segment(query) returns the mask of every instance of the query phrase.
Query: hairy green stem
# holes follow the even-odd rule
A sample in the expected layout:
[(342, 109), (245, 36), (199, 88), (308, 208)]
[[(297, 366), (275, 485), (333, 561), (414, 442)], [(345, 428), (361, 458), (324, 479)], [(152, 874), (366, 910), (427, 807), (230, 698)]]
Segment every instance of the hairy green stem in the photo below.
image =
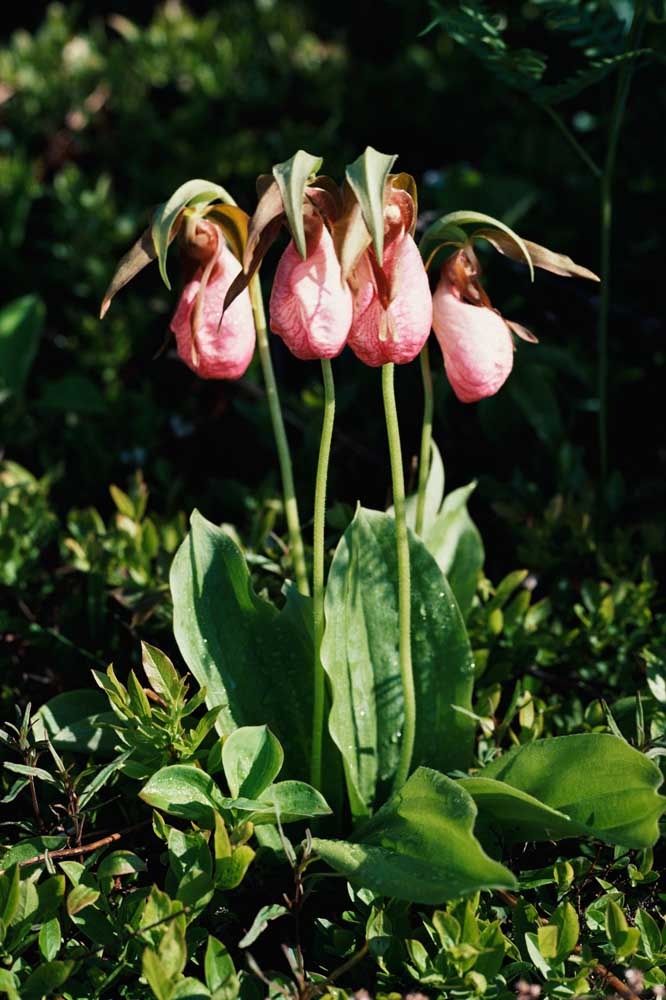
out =
[(321, 646), (325, 627), (324, 608), (325, 534), (326, 493), (331, 446), (335, 414), (335, 392), (331, 362), (323, 358), (321, 362), (324, 388), (324, 409), (315, 487), (313, 542), (313, 610), (314, 632), (314, 685), (311, 762), (311, 783), (317, 790), (321, 787), (323, 737), (325, 702), (325, 676), (321, 660)]
[(415, 739), (416, 715), (416, 704), (411, 652), (411, 590), (409, 544), (405, 508), (405, 492), (402, 453), (394, 387), (394, 364), (383, 365), (382, 372), (382, 388), (391, 466), (395, 522), (395, 529), (398, 575), (399, 659), (404, 701), (404, 718), (401, 747), (394, 785), (396, 791), (402, 787), (409, 776)]
[(269, 346), (264, 306), (259, 278), (257, 274), (251, 280), (249, 288), (259, 352), (269, 409), (279, 460), (283, 489), (285, 510), (295, 577), (299, 592), (304, 595), (309, 595), (309, 584), (297, 502), (294, 484), (291, 456), (283, 419), (277, 386)]
[[(601, 183), (601, 222), (600, 305), (598, 323), (598, 376), (597, 393), (599, 402), (598, 421), (600, 478), (599, 505), (602, 525), (605, 513), (605, 497), (608, 473), (608, 334), (610, 303), (611, 244), (612, 232), (612, 191), (619, 138), (631, 82), (633, 60), (627, 60), (620, 69), (611, 117), (608, 144)], [(631, 51), (639, 45), (647, 8), (646, 0), (637, 0), (628, 40), (627, 51)]]
[(415, 528), (416, 534), (422, 536), (423, 528), (426, 489), (430, 465), (431, 453), (433, 406), (433, 386), (428, 345), (427, 341), (420, 353), (420, 359), (424, 397), (424, 404), (420, 451), (418, 489)]

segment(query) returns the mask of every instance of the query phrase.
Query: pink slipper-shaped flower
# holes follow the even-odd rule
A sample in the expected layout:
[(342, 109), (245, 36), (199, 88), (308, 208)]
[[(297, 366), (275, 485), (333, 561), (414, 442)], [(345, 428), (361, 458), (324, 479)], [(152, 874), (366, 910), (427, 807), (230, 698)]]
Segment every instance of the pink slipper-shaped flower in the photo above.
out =
[(249, 294), (247, 290), (238, 296), (223, 314), (223, 305), (228, 288), (241, 269), (241, 265), (228, 247), (222, 235), (214, 224), (202, 221), (198, 226), (201, 243), (200, 263), (193, 276), (184, 287), (175, 313), (171, 322), (171, 329), (175, 335), (179, 357), (199, 376), (206, 379), (238, 379), (244, 374), (253, 356), (256, 337)]
[(433, 327), (443, 355), (446, 374), (457, 398), (462, 402), (469, 403), (494, 395), (506, 381), (513, 367), (514, 345), (511, 330), (527, 341), (535, 342), (536, 338), (521, 325), (506, 320), (495, 310), (477, 280), (478, 264), (471, 248), (466, 248), (452, 256), (442, 269), (440, 280), (433, 297)]
[(432, 321), (432, 301), (427, 275), (418, 249), (408, 230), (411, 200), (404, 191), (393, 190), (385, 214), (385, 233), (383, 267), (379, 265), (373, 249), (369, 248), (363, 255), (353, 274), (351, 283), (355, 290), (353, 323), (349, 337), (349, 345), (360, 360), (370, 366), (377, 367), (389, 363), (404, 364), (413, 360), (420, 352), (430, 333)]
[(341, 270), (330, 233), (319, 217), (311, 216), (306, 221), (307, 245), (307, 258), (302, 260), (292, 239), (284, 251), (277, 268), (270, 299), (270, 329), (282, 338), (291, 352), (300, 360), (329, 359), (340, 354), (347, 341), (352, 318), (352, 296), (348, 285), (342, 282)]
[(464, 301), (459, 290), (443, 276), (433, 296), (433, 327), (443, 354), (446, 373), (450, 383), (458, 399), (463, 402), (474, 402), (495, 394), (504, 383), (512, 370), (514, 349), (511, 333), (501, 316), (492, 309), (482, 305), (473, 305)]

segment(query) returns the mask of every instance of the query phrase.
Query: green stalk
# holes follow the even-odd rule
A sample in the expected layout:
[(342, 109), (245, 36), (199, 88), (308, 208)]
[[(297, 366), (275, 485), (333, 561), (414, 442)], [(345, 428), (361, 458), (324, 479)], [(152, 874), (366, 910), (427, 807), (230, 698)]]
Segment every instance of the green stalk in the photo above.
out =
[(283, 489), (285, 510), (295, 577), (299, 592), (304, 595), (309, 595), (309, 584), (297, 502), (294, 484), (291, 456), (283, 419), (275, 376), (270, 352), (264, 306), (259, 277), (255, 275), (251, 280), (249, 288), (260, 359), (265, 385), (269, 409), (279, 460)]
[(431, 455), (432, 426), (433, 412), (433, 384), (430, 363), (428, 342), (427, 341), (420, 353), (420, 359), (424, 397), (424, 405), (420, 452), (418, 489), (415, 528), (416, 535), (423, 535), (423, 526), (425, 507), (425, 498)]
[(327, 479), (335, 414), (335, 393), (331, 362), (323, 358), (321, 362), (324, 388), (324, 409), (315, 487), (313, 543), (313, 609), (314, 631), (314, 685), (311, 762), (311, 784), (317, 789), (321, 788), (323, 736), (325, 703), (325, 676), (321, 660), (321, 646), (325, 627), (324, 608), (325, 532), (326, 498)]
[[(620, 69), (610, 124), (609, 139), (601, 182), (601, 228), (600, 305), (598, 327), (598, 397), (599, 401), (598, 424), (600, 460), (600, 475), (599, 506), (603, 523), (605, 511), (605, 498), (608, 470), (608, 335), (610, 302), (611, 245), (612, 229), (612, 192), (618, 143), (631, 82), (634, 61), (628, 59)], [(645, 0), (637, 0), (626, 51), (631, 51), (639, 45), (647, 7)]]
[(405, 509), (405, 492), (402, 453), (394, 387), (394, 364), (383, 365), (382, 372), (382, 388), (391, 466), (395, 522), (395, 530), (398, 573), (399, 657), (404, 703), (404, 720), (401, 747), (393, 790), (399, 790), (408, 778), (414, 749), (416, 718), (416, 704), (411, 652), (411, 590), (409, 545)]

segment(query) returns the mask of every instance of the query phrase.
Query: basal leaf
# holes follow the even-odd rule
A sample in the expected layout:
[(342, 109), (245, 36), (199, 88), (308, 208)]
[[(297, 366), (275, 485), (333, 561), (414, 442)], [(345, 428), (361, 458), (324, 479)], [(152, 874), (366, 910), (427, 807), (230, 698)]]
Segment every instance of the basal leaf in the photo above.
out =
[[(353, 811), (357, 816), (366, 813), (388, 796), (397, 764), (404, 708), (398, 658), (397, 576), (394, 521), (389, 515), (360, 508), (339, 544), (329, 574), (326, 596), (326, 626), (321, 657), (329, 678), (332, 700), (329, 729), (345, 761), (346, 778)], [(410, 535), (410, 553), (412, 573), (412, 649), (417, 699), (414, 763), (438, 766), (444, 770), (467, 767), (470, 762), (475, 722), (453, 709), (453, 704), (470, 710), (474, 667), (464, 623), (448, 583), (422, 541)]]
[(312, 847), (320, 857), (354, 884), (390, 896), (418, 903), (436, 904), (484, 889), (515, 887), (515, 880), (510, 871), (487, 856), (473, 834), (476, 811), (473, 801), (459, 784), (428, 768), (419, 768), (396, 795), (359, 829), (352, 842), (314, 838)]
[[(485, 555), (481, 536), (467, 509), (467, 502), (476, 486), (476, 481), (461, 487), (444, 497), (445, 474), (442, 459), (437, 445), (433, 441), (431, 451), (432, 456), (426, 487), (422, 539), (423, 543), (433, 556), (447, 579), (462, 613), (466, 619), (476, 590), (478, 574), (483, 566)], [(406, 514), (409, 527), (414, 529), (416, 520), (417, 494), (412, 494), (406, 500)], [(388, 511), (393, 515), (393, 507)]]
[(462, 779), (461, 783), (476, 800), (482, 819), (506, 841), (559, 839), (570, 836), (586, 834), (612, 844), (641, 849), (652, 846), (659, 837), (659, 819), (666, 805), (666, 799), (656, 793), (663, 780), (657, 764), (623, 740), (608, 734), (589, 733), (544, 739), (513, 749), (483, 769), (477, 778)]
[(312, 641), (292, 594), (281, 612), (254, 592), (243, 554), (230, 537), (195, 511), (191, 519), (191, 530), (178, 551), (172, 565), (170, 581), (174, 604), (174, 631), (182, 655), (198, 682), (206, 688), (206, 702), (209, 707), (223, 706), (215, 726), (223, 736), (241, 726), (268, 725), (283, 746), (291, 776), (306, 775), (309, 771), (309, 743), (310, 737)]
[(476, 481), (453, 491), (445, 497), (437, 516), (424, 526), (423, 542), (436, 560), (439, 567), (448, 580), (464, 618), (468, 613), (476, 590), (478, 575), (483, 566), (485, 554), (481, 536), (467, 509), (467, 502), (476, 486)]

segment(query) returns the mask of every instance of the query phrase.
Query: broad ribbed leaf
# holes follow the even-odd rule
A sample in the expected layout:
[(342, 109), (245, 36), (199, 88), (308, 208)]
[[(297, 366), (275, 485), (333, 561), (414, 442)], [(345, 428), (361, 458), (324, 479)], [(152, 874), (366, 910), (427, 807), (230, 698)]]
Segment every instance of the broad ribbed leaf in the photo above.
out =
[(424, 904), (438, 904), (482, 889), (515, 887), (515, 880), (510, 871), (486, 855), (473, 833), (476, 808), (472, 799), (459, 784), (428, 768), (419, 768), (398, 793), (365, 824), (351, 842), (314, 838), (312, 847), (320, 857), (354, 884), (388, 896)]
[[(329, 730), (343, 757), (352, 810), (357, 816), (368, 812), (390, 792), (398, 761), (404, 706), (398, 656), (398, 602), (394, 520), (387, 514), (360, 508), (338, 546), (329, 574), (326, 596), (326, 626), (321, 657), (329, 678), (332, 697)], [(447, 581), (421, 541), (410, 534), (412, 585), (412, 650), (417, 698), (414, 764), (436, 765), (444, 770), (469, 766), (474, 732), (474, 721), (451, 707), (455, 705), (470, 709), (474, 670), (472, 656), (463, 620)]]
[(299, 150), (288, 160), (273, 166), (272, 172), (279, 189), (288, 223), (297, 249), (302, 259), (306, 260), (307, 252), (303, 218), (303, 204), (306, 186), (309, 178), (318, 172), (322, 163), (322, 158), (314, 156), (303, 150)]
[(478, 576), (484, 562), (484, 549), (481, 536), (467, 509), (467, 502), (476, 485), (476, 481), (455, 490), (446, 496), (436, 517), (424, 526), (424, 543), (437, 562), (439, 567), (448, 580), (464, 618), (466, 618), (476, 591)]
[(362, 155), (346, 168), (346, 178), (360, 206), (364, 222), (370, 234), (379, 264), (383, 264), (384, 226), (384, 201), (386, 184), (391, 170), (397, 158), (397, 154), (393, 155), (380, 153), (369, 145)]
[(289, 591), (286, 605), (281, 612), (254, 592), (243, 554), (230, 536), (194, 511), (191, 520), (191, 530), (176, 554), (171, 571), (170, 581), (174, 604), (174, 632), (181, 654), (200, 685), (205, 686), (207, 707), (223, 706), (215, 726), (223, 736), (241, 726), (266, 724), (275, 733), (284, 749), (290, 776), (304, 776), (309, 773), (309, 751), (311, 708), (312, 638), (304, 626), (299, 606), (305, 599)]
[[(464, 618), (468, 615), (476, 589), (479, 572), (483, 566), (485, 554), (481, 536), (467, 509), (467, 502), (476, 486), (476, 481), (461, 487), (444, 497), (445, 474), (440, 452), (432, 441), (432, 457), (426, 486), (422, 540), (446, 577), (453, 592)], [(408, 526), (414, 530), (416, 518), (417, 494), (407, 498), (406, 513)]]
[(660, 770), (654, 762), (620, 738), (607, 734), (576, 734), (536, 741), (511, 750), (482, 770), (478, 777), (464, 779), (460, 782), (474, 798), (484, 824), (507, 842), (527, 840), (552, 840), (587, 834), (609, 843), (640, 849), (652, 846), (659, 837), (659, 819), (666, 805), (666, 799), (656, 793), (663, 780)]

